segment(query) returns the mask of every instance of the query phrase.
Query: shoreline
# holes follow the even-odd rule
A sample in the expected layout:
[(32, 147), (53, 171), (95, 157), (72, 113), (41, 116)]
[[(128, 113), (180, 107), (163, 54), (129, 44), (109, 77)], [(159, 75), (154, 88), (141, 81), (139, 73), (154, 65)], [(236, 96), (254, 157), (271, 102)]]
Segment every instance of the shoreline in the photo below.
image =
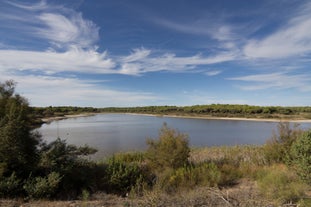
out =
[(76, 114), (68, 115), (61, 116), (49, 117), (40, 119), (43, 121), (41, 122), (48, 123), (52, 123), (50, 122), (57, 121), (67, 119), (73, 118), (86, 117), (93, 116), (97, 114), (101, 114), (99, 113), (84, 113), (80, 114)]
[(311, 119), (282, 119), (270, 118), (272, 119), (266, 118), (254, 118), (234, 117), (223, 117), (205, 116), (201, 116), (181, 115), (171, 115), (165, 114), (167, 115), (158, 114), (138, 113), (120, 113), (110, 112), (112, 113), (106, 112), (102, 112), (104, 113), (86, 113), (70, 115), (51, 117), (40, 119), (45, 123), (50, 123), (54, 121), (57, 121), (66, 119), (84, 117), (93, 116), (99, 114), (118, 114), (137, 115), (144, 116), (163, 117), (174, 118), (195, 119), (216, 120), (238, 121), (245, 121), (264, 122), (280, 122), (301, 123), (311, 123)]
[(215, 120), (219, 120), (238, 121), (244, 121), (271, 122), (281, 122), (300, 123), (311, 123), (311, 119), (280, 119), (270, 118), (272, 119), (266, 118), (252, 118), (232, 117), (221, 117), (205, 116), (201, 116), (181, 115), (169, 115), (153, 114), (149, 114), (131, 113), (120, 113), (120, 114), (139, 115), (149, 116), (160, 117), (178, 118), (193, 119), (198, 119)]

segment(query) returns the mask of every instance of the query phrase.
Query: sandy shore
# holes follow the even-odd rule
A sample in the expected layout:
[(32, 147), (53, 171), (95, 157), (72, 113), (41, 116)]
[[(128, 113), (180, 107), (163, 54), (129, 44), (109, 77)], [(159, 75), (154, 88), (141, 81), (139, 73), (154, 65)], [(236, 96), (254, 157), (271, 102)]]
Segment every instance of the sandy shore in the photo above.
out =
[(42, 121), (46, 123), (49, 123), (53, 121), (61, 120), (65, 119), (74, 118), (84, 117), (93, 116), (97, 114), (95, 113), (84, 113), (80, 114), (70, 115), (59, 116), (53, 117), (43, 118)]
[(232, 117), (222, 117), (204, 116), (198, 116), (180, 115), (167, 115), (153, 114), (149, 114), (131, 113), (126, 113), (124, 114), (139, 115), (149, 116), (162, 117), (183, 118), (192, 119), (199, 119), (218, 120), (223, 120), (242, 121), (248, 121), (267, 122), (282, 122), (301, 123), (311, 123), (311, 119), (277, 119), (259, 118), (250, 118)]

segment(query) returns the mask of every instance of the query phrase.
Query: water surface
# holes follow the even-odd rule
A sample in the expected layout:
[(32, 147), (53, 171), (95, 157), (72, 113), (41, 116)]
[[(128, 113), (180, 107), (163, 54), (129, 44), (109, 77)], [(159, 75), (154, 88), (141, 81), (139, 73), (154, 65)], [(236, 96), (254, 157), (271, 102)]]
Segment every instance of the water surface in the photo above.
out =
[[(181, 132), (189, 134), (189, 142), (191, 146), (196, 147), (208, 146), (252, 144), (264, 144), (267, 139), (270, 138), (278, 123), (272, 122), (225, 120), (215, 120), (186, 118), (164, 117), (126, 114), (99, 114), (94, 116), (73, 118), (51, 122), (50, 124), (44, 124), (39, 130), (43, 136), (43, 139), (49, 142), (54, 140), (58, 137), (67, 140), (67, 143), (78, 145), (82, 145), (87, 144), (98, 149), (97, 157), (105, 156), (117, 152), (138, 150), (142, 150), (146, 149), (146, 138), (156, 138), (163, 123), (167, 123), (169, 127), (177, 129)], [(311, 123), (302, 123), (300, 128), (311, 128)]]

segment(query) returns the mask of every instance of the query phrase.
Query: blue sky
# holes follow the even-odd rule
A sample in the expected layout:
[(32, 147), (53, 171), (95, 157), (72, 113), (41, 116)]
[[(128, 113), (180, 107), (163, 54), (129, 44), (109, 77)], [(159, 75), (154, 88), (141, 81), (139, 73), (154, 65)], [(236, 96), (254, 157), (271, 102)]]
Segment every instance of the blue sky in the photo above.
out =
[(12, 79), (18, 83), (17, 91), (29, 99), (31, 106), (54, 106), (63, 105), (105, 107), (109, 106), (188, 105), (220, 103), (231, 104), (298, 106), (311, 105), (311, 2), (300, 0), (221, 0), (217, 1), (211, 0), (96, 0), (89, 1), (76, 0), (30, 1), (0, 0), (0, 81)]

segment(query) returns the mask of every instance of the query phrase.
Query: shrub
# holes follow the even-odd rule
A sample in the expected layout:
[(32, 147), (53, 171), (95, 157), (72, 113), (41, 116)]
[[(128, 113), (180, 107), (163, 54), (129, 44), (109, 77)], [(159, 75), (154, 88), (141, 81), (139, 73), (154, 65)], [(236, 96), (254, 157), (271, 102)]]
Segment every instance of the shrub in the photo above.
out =
[(141, 163), (145, 160), (145, 153), (141, 152), (130, 152), (126, 153), (118, 153), (114, 154), (113, 158), (114, 160), (118, 160), (118, 161), (126, 163), (130, 163), (134, 162)]
[(242, 173), (239, 168), (240, 167), (230, 164), (225, 163), (221, 165), (220, 164), (219, 168), (221, 175), (220, 179), (219, 184), (223, 186), (227, 186), (236, 184), (237, 180), (241, 178), (242, 177)]
[(42, 174), (48, 175), (52, 172), (57, 172), (63, 177), (59, 185), (57, 196), (63, 198), (76, 198), (82, 191), (82, 189), (91, 188), (95, 183), (93, 175), (95, 168), (94, 164), (90, 162), (82, 157), (96, 152), (97, 151), (87, 146), (81, 147), (76, 147), (76, 146), (67, 144), (65, 140), (59, 138), (54, 141), (48, 144), (43, 146), (40, 152), (40, 162), (38, 167)]
[(110, 192), (120, 194), (125, 194), (129, 192), (132, 188), (140, 184), (143, 184), (144, 181), (146, 176), (143, 172), (143, 168), (136, 163), (126, 163), (117, 159), (114, 158), (116, 157), (112, 157), (112, 158), (108, 160), (106, 168), (106, 173), (104, 181), (105, 184), (108, 192)]
[(300, 200), (304, 195), (306, 189), (306, 185), (299, 181), (295, 174), (289, 170), (286, 166), (282, 165), (273, 166), (264, 170), (259, 173), (258, 179), (258, 183), (260, 191), (265, 197), (269, 199), (273, 199), (278, 205), (287, 203), (296, 202)]
[(311, 130), (310, 130), (306, 132), (301, 136), (301, 137), (294, 142), (291, 148), (290, 153), (290, 159), (291, 157), (290, 163), (294, 166), (297, 171), (298, 175), (306, 182), (311, 185)]
[(302, 130), (297, 127), (300, 125), (296, 125), (292, 126), (287, 122), (280, 122), (277, 129), (277, 133), (274, 133), (272, 137), (267, 142), (265, 146), (265, 156), (266, 158), (269, 163), (284, 163), (288, 158), (288, 153), (290, 150), (292, 143), (302, 134)]
[(166, 192), (172, 193), (177, 191), (180, 189), (191, 189), (197, 186), (207, 186), (212, 187), (217, 186), (219, 182), (221, 177), (221, 173), (215, 164), (205, 162), (207, 163), (203, 163), (195, 165), (189, 165), (176, 169), (168, 169), (158, 177), (158, 184), (160, 188)]
[(17, 178), (16, 174), (13, 172), (10, 177), (0, 177), (0, 197), (13, 197), (21, 193), (20, 187), (21, 185), (21, 180)]
[(24, 188), (27, 193), (29, 197), (34, 198), (48, 198), (52, 196), (56, 193), (61, 180), (62, 179), (59, 173), (53, 172), (45, 177), (37, 177), (28, 179), (28, 180), (24, 186)]
[(190, 153), (190, 149), (188, 145), (188, 136), (177, 131), (173, 129), (168, 128), (166, 124), (164, 124), (160, 131), (158, 140), (154, 140), (148, 139), (147, 143), (149, 147), (146, 155), (149, 161), (149, 164), (157, 170), (161, 171), (166, 168), (172, 168), (176, 169), (182, 167), (188, 163), (189, 153)]

